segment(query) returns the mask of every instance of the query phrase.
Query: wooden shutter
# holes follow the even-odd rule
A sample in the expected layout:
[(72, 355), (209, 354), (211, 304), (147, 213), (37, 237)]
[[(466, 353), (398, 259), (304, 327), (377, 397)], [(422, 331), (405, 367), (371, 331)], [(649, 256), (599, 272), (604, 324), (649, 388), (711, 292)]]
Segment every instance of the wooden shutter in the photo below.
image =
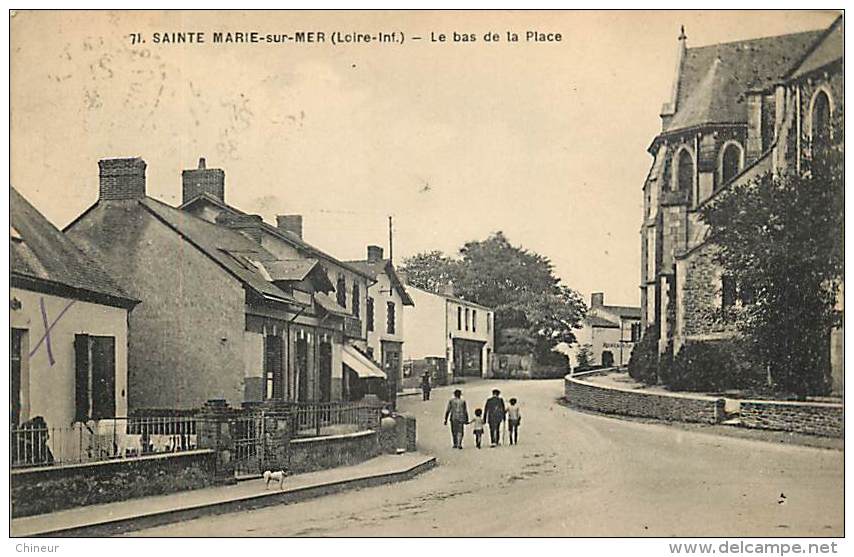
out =
[(74, 340), (75, 362), (75, 421), (86, 422), (89, 418), (89, 390), (90, 368), (90, 339), (89, 335), (83, 334), (76, 334)]
[(92, 337), (92, 419), (115, 418), (115, 338), (110, 336)]
[[(264, 337), (265, 341), (265, 377), (264, 398), (283, 399), (283, 361), (282, 338), (275, 335), (268, 335)], [(268, 382), (272, 383), (271, 388), (267, 386)]]

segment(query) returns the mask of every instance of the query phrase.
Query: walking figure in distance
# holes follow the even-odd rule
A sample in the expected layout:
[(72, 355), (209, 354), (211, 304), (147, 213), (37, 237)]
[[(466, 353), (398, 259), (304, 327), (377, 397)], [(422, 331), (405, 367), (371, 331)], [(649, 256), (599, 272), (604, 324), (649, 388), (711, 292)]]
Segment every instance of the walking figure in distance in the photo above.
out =
[(484, 431), (484, 422), (482, 416), (482, 410), (479, 408), (474, 411), (475, 417), (468, 423), (473, 424), (473, 435), (474, 433), (476, 447), (480, 450), (482, 442), (482, 438)]
[(458, 389), (453, 392), (453, 397), (449, 400), (444, 417), (444, 422), (446, 426), (450, 418), (452, 440), (453, 438), (453, 448), (462, 449), (462, 443), (464, 431), (464, 426), (468, 423), (469, 419), (466, 402), (462, 398), (462, 391)]
[(485, 421), (489, 424), (491, 447), (497, 447), (500, 443), (500, 429), (505, 417), (506, 411), (504, 401), (500, 396), (500, 390), (494, 389), (490, 398), (486, 402), (484, 407)]
[(507, 410), (507, 418), (509, 429), (509, 441), (511, 445), (518, 444), (518, 429), (521, 422), (521, 414), (519, 406), (517, 406), (517, 398), (509, 398), (509, 406)]
[(423, 401), (429, 401), (432, 387), (430, 380), (430, 376), (428, 372), (425, 372), (422, 377), (421, 386)]

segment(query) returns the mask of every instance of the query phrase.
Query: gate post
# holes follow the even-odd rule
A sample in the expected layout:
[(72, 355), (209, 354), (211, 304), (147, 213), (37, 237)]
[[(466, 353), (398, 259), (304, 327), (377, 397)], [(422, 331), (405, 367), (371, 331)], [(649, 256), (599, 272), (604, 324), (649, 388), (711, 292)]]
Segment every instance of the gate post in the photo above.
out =
[(214, 450), (216, 454), (214, 476), (214, 484), (236, 484), (234, 465), (234, 441), (230, 430), (229, 409), (224, 399), (213, 399), (206, 402), (197, 416), (197, 441), (199, 448)]

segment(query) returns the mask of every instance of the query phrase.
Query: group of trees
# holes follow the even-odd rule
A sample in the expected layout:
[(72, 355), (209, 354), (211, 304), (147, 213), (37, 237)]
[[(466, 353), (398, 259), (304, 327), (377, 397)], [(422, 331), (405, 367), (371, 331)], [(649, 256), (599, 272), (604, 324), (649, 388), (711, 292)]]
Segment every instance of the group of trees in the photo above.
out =
[(578, 328), (587, 308), (579, 293), (562, 284), (548, 258), (520, 247), (512, 245), (502, 232), (496, 232), (485, 240), (468, 242), (459, 251), (456, 257), (450, 257), (439, 251), (426, 252), (405, 259), (402, 269), (413, 286), (438, 293), (451, 284), (455, 296), (493, 308), (495, 312), (496, 353), (533, 353), (540, 362), (549, 361), (554, 347), (561, 343), (571, 344), (575, 341), (574, 328)]
[(838, 149), (814, 149), (816, 158), (805, 161), (800, 173), (793, 169), (777, 174), (769, 173), (743, 183), (735, 182), (701, 209), (701, 218), (709, 227), (709, 241), (717, 246), (716, 261), (729, 279), (739, 303), (725, 314), (739, 334), (726, 343), (688, 343), (676, 355), (666, 352), (659, 357), (658, 330), (650, 327), (641, 343), (635, 347), (629, 367), (630, 375), (643, 382), (662, 382), (675, 389), (704, 390), (772, 388), (777, 393), (799, 397), (826, 394), (829, 390), (829, 336), (832, 329), (842, 324), (842, 312), (836, 309), (844, 274), (844, 190), (842, 154)]
[(828, 146), (816, 146), (814, 159), (805, 161), (800, 173), (793, 169), (778, 175), (766, 174), (754, 180), (734, 184), (701, 210), (702, 219), (710, 226), (710, 238), (719, 248), (717, 259), (740, 293), (741, 307), (733, 316), (743, 347), (756, 366), (764, 370), (776, 390), (797, 395), (823, 394), (829, 390), (829, 333), (842, 324), (842, 314), (837, 309), (837, 300), (842, 284), (844, 269), (844, 185), (842, 152)]

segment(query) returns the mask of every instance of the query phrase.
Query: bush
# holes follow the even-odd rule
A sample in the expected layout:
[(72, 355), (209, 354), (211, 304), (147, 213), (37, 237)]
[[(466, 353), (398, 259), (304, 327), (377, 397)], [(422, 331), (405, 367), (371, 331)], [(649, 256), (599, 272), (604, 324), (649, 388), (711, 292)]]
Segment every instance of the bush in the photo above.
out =
[(677, 391), (708, 391), (717, 392), (733, 389), (749, 389), (761, 387), (763, 379), (761, 368), (748, 361), (742, 348), (736, 340), (691, 342), (683, 346), (670, 365), (662, 366), (661, 380), (671, 389)]
[(658, 330), (656, 326), (651, 326), (646, 329), (641, 340), (634, 347), (628, 365), (628, 373), (635, 380), (647, 384), (653, 384), (657, 383), (658, 371)]

